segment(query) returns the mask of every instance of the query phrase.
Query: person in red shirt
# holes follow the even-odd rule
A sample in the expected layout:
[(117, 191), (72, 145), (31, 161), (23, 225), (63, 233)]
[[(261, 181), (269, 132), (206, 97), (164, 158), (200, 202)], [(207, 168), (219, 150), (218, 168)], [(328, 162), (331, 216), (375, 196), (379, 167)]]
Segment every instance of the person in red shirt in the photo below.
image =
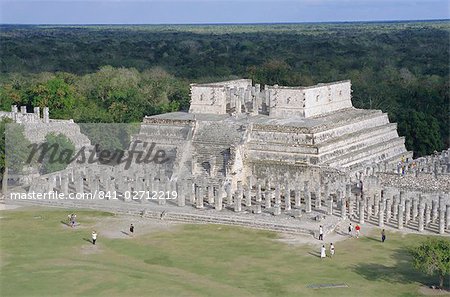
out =
[(357, 224), (355, 228), (356, 232), (356, 238), (359, 238), (360, 233), (360, 229), (361, 229), (359, 225)]

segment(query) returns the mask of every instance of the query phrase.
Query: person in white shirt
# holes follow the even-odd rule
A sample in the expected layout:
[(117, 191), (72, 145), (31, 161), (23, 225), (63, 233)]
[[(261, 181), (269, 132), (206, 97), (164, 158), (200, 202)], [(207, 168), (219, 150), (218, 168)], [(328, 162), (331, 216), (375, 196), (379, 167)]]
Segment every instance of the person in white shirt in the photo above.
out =
[(330, 245), (330, 257), (333, 257), (335, 252), (335, 248), (332, 242)]
[(321, 250), (320, 256), (322, 259), (326, 257), (326, 250), (325, 245), (322, 245)]
[(92, 232), (92, 242), (94, 246), (96, 243), (97, 238), (97, 234), (95, 230)]
[(320, 225), (319, 230), (319, 240), (323, 240), (323, 229), (322, 225)]

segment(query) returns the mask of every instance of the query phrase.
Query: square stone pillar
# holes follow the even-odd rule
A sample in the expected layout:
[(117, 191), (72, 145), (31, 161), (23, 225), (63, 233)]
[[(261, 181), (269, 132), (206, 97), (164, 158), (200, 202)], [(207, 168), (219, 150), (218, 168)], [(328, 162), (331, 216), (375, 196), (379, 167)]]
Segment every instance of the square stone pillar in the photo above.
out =
[(176, 186), (177, 200), (177, 205), (180, 207), (184, 207), (186, 203), (186, 193), (184, 185), (182, 182), (177, 182)]
[(271, 208), (271, 204), (272, 192), (271, 190), (266, 190), (264, 194), (265, 202), (265, 207), (266, 209)]
[(374, 216), (378, 216), (379, 211), (380, 199), (379, 193), (375, 193), (374, 196)]
[(229, 206), (233, 205), (233, 200), (231, 184), (228, 184), (225, 189), (226, 191), (227, 198), (226, 200), (226, 204)]
[(252, 205), (251, 198), (251, 184), (249, 184), (246, 189), (245, 200), (245, 204), (248, 208), (249, 207)]
[[(315, 187), (314, 195), (315, 199), (314, 209), (320, 210), (322, 206), (322, 197), (321, 188), (320, 184)], [(327, 191), (324, 188), (324, 195), (325, 199), (328, 199), (328, 196), (325, 196)], [(325, 187), (327, 187), (326, 184)]]
[(208, 203), (208, 204), (212, 205), (214, 202), (214, 188), (212, 184), (211, 184), (207, 187)]
[(274, 210), (273, 214), (276, 216), (280, 215), (281, 213), (281, 208), (279, 204), (275, 204), (274, 206)]
[(333, 203), (334, 203), (333, 199), (333, 195), (329, 194), (329, 195), (330, 196), (326, 197), (328, 201), (327, 213), (328, 215), (332, 215), (333, 213)]
[(384, 227), (384, 207), (385, 209), (384, 203), (386, 203), (382, 200), (380, 200), (379, 203), (378, 221), (378, 225), (380, 228)]
[(433, 200), (432, 201), (432, 215), (431, 222), (434, 223), (435, 223), (438, 218), (438, 213), (439, 201)]
[(450, 205), (447, 205), (446, 208), (446, 226), (447, 230), (450, 230)]
[(196, 208), (200, 209), (204, 208), (204, 203), (203, 198), (204, 200), (203, 191), (203, 185), (201, 186), (197, 186), (196, 189), (196, 199), (195, 197), (196, 203)]
[(224, 191), (222, 186), (220, 185), (219, 185), (215, 199), (215, 209), (218, 210), (222, 210), (223, 204), (222, 202), (223, 200)]
[(69, 193), (69, 178), (66, 173), (65, 175), (62, 176), (61, 181), (61, 191), (66, 197)]
[(339, 190), (338, 189), (337, 194), (338, 196), (337, 201), (339, 201), (341, 206), (341, 217), (342, 219), (346, 219), (347, 217), (347, 212), (346, 199), (345, 199), (343, 191)]
[(234, 210), (236, 212), (241, 212), (242, 210), (242, 206), (243, 190), (238, 188), (235, 199)]
[(298, 185), (296, 185), (295, 190), (295, 194), (294, 192), (295, 198), (294, 197), (295, 201), (294, 204), (296, 208), (300, 208), (301, 206), (301, 192)]
[(262, 201), (261, 183), (260, 185), (259, 181), (256, 185), (256, 194), (255, 201), (260, 204)]
[(285, 187), (285, 191), (284, 195), (285, 199), (285, 211), (287, 211), (291, 210), (291, 191), (288, 182), (286, 182)]
[(445, 230), (445, 213), (446, 209), (444, 196), (439, 196), (439, 234), (444, 234)]
[(419, 232), (423, 232), (424, 230), (424, 218), (425, 208), (424, 201), (421, 200), (419, 205), (418, 208), (418, 230)]
[(278, 182), (275, 187), (275, 204), (277, 205), (281, 205), (281, 199), (280, 186)]
[(365, 200), (363, 197), (360, 201), (359, 206), (359, 222), (360, 224), (364, 224), (365, 220)]
[(187, 183), (189, 194), (189, 201), (192, 205), (196, 204), (196, 186), (193, 182), (188, 180)]
[(312, 211), (311, 206), (311, 193), (309, 189), (309, 183), (310, 182), (306, 181), (304, 183), (305, 204), (305, 211), (306, 213), (310, 213)]
[(386, 221), (387, 223), (390, 222), (391, 218), (392, 200), (391, 199), (386, 199)]
[(406, 200), (405, 205), (405, 225), (407, 225), (409, 223), (411, 215), (411, 200), (407, 199), (409, 200)]
[(430, 203), (426, 202), (425, 209), (425, 225), (428, 226), (430, 224), (431, 220), (431, 210)]
[(412, 203), (412, 220), (415, 220), (417, 218), (418, 214), (418, 199), (415, 197), (414, 196)]
[(397, 207), (398, 207), (398, 229), (403, 229), (403, 223), (404, 217), (403, 219), (404, 213), (404, 207), (402, 203), (399, 203)]

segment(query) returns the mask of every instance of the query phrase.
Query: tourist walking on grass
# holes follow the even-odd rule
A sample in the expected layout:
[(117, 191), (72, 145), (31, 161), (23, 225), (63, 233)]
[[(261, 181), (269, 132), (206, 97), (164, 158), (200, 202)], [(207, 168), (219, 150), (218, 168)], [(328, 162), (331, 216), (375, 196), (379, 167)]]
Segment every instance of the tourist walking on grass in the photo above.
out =
[(93, 231), (92, 232), (92, 242), (94, 246), (96, 243), (97, 238), (97, 234), (95, 230)]
[(319, 227), (319, 240), (322, 240), (323, 242), (323, 228), (321, 224)]
[(130, 235), (133, 235), (134, 233), (134, 228), (133, 224), (131, 224), (129, 229), (130, 233)]
[(335, 248), (332, 242), (330, 245), (330, 257), (332, 258), (333, 257), (335, 252)]
[(356, 238), (359, 238), (360, 232), (360, 226), (357, 224), (355, 228), (356, 232)]
[(381, 241), (384, 243), (386, 239), (385, 230), (386, 229), (382, 229), (381, 234)]
[(322, 245), (321, 250), (320, 256), (322, 259), (326, 257), (326, 250), (325, 245)]
[(348, 229), (349, 236), (350, 234), (352, 236), (353, 227), (352, 223), (350, 223)]

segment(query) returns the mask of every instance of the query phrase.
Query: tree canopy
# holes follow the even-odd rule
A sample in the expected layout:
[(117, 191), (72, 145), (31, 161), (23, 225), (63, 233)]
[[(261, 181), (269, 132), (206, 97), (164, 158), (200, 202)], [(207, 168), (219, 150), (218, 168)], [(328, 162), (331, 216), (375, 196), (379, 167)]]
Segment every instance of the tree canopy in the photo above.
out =
[(432, 237), (434, 238), (429, 238), (424, 242), (423, 242), (417, 247), (412, 249), (410, 252), (413, 257), (413, 264), (416, 269), (420, 270), (428, 275), (437, 275), (439, 278), (439, 286), (443, 288), (444, 282), (444, 278), (446, 275), (450, 277), (450, 240), (446, 238), (440, 238)]

